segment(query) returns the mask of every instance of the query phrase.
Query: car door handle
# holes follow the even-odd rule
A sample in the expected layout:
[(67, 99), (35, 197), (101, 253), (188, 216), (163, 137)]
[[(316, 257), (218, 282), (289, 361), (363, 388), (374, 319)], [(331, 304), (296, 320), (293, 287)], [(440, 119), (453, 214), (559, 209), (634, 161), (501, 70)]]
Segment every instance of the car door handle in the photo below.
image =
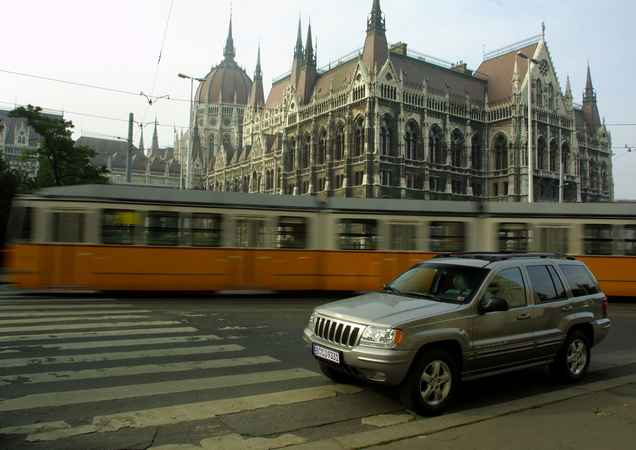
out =
[(573, 310), (573, 306), (564, 306), (563, 308), (562, 306), (562, 311), (565, 312), (571, 311)]
[(520, 320), (524, 320), (532, 318), (530, 313), (525, 313), (527, 314), (522, 314), (517, 316), (517, 319)]

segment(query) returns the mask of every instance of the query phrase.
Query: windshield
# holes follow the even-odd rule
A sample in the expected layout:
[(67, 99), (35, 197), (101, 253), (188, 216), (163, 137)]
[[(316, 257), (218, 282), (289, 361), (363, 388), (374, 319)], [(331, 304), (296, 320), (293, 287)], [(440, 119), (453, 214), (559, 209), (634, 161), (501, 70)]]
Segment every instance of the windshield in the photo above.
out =
[(384, 291), (401, 295), (418, 296), (431, 298), (441, 301), (449, 301), (463, 303), (470, 301), (474, 292), (478, 289), (488, 270), (478, 268), (446, 265), (430, 263), (426, 263), (410, 268), (384, 287)]

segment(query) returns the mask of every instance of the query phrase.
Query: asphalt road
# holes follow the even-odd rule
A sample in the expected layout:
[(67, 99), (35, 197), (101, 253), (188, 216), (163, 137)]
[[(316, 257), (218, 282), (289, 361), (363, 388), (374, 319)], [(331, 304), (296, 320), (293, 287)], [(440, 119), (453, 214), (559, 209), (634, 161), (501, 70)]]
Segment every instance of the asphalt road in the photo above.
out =
[[(362, 433), (405, 421), (425, 421), (401, 406), (395, 389), (362, 385), (337, 385), (321, 375), (315, 361), (304, 347), (301, 334), (312, 308), (335, 298), (304, 296), (248, 295), (221, 295), (193, 297), (110, 297), (72, 293), (48, 295), (15, 292), (4, 286), (0, 287), (0, 449), (136, 449), (155, 448), (178, 450), (209, 448), (224, 449), (266, 449), (320, 442), (335, 437)], [(466, 413), (476, 409), (544, 395), (556, 395), (569, 387), (555, 383), (545, 367), (463, 384), (447, 414)], [(636, 323), (636, 302), (611, 303), (612, 328), (607, 339), (593, 350), (592, 363), (585, 383), (596, 383), (636, 374), (636, 341), (632, 338)]]

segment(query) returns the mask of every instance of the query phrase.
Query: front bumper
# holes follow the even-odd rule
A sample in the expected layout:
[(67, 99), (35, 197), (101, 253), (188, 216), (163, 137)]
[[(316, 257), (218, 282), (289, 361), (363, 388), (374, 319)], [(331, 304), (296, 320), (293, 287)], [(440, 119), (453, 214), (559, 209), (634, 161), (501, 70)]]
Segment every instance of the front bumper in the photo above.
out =
[(329, 366), (349, 374), (356, 372), (364, 379), (372, 382), (390, 385), (398, 385), (403, 381), (417, 352), (410, 350), (385, 349), (357, 346), (351, 348), (340, 346), (328, 341), (318, 338), (309, 328), (305, 328), (303, 336), (307, 349), (313, 354), (313, 344), (342, 353), (343, 362), (339, 365), (334, 363), (329, 363)]

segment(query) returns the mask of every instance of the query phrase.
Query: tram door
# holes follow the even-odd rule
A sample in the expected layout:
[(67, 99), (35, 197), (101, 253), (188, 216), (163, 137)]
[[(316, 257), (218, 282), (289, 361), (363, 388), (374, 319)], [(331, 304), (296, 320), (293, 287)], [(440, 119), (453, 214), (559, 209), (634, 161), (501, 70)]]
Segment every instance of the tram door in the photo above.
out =
[(48, 273), (48, 284), (45, 280), (45, 287), (60, 288), (69, 288), (85, 286), (87, 282), (84, 272), (86, 267), (81, 259), (85, 255), (81, 244), (85, 242), (86, 213), (78, 211), (54, 211), (51, 216), (48, 233), (51, 244), (48, 248), (49, 256), (43, 259), (50, 265), (42, 268), (42, 273)]
[(241, 218), (236, 220), (234, 238), (235, 239), (234, 246), (238, 249), (230, 256), (232, 271), (233, 288), (242, 289), (252, 289), (256, 288), (267, 289), (269, 276), (268, 271), (270, 265), (262, 263), (266, 257), (263, 250), (266, 245), (267, 234), (266, 233), (266, 220), (258, 218)]

